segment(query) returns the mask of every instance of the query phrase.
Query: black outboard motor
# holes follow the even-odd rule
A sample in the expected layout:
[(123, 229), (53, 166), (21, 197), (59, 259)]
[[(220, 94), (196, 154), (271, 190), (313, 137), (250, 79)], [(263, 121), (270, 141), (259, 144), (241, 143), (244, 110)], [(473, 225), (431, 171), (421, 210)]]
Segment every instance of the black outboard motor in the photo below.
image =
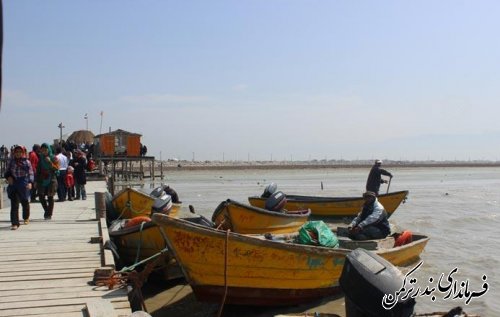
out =
[(169, 195), (170, 195), (172, 199), (172, 203), (182, 203), (179, 199), (179, 197), (176, 191), (168, 185), (167, 185), (163, 187), (164, 192)]
[[(408, 317), (413, 314), (415, 299), (409, 296), (405, 301), (395, 297), (397, 292), (403, 287), (404, 275), (393, 265), (378, 255), (365, 249), (358, 248), (347, 255), (339, 282), (345, 296), (346, 317)], [(385, 305), (391, 309), (384, 308), (383, 303), (384, 295), (394, 297), (385, 297), (389, 299), (397, 300), (397, 302), (388, 300), (386, 302), (391, 302), (391, 305)]]
[(161, 213), (165, 213), (169, 211), (172, 207), (172, 203), (171, 198), (170, 196), (166, 194), (159, 198), (156, 198), (153, 204), (152, 209), (152, 213), (160, 212)]
[(273, 193), (270, 197), (266, 199), (265, 204), (265, 209), (272, 211), (281, 211), (284, 207), (287, 201), (286, 199), (286, 195), (282, 192), (280, 191), (276, 191), (278, 192)]
[(277, 184), (276, 184), (273, 182), (266, 186), (266, 187), (262, 195), (260, 196), (263, 198), (268, 198), (277, 191)]

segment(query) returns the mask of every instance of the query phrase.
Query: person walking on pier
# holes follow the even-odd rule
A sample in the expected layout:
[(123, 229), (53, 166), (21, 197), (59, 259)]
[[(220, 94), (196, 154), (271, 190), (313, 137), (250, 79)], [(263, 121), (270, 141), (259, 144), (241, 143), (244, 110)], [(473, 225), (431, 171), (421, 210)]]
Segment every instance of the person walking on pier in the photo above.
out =
[(65, 184), (65, 179), (68, 166), (69, 162), (68, 158), (63, 151), (63, 149), (60, 145), (56, 149), (56, 158), (58, 159), (59, 163), (59, 172), (57, 178), (58, 186), (57, 190), (58, 202), (62, 202), (66, 200), (67, 190)]
[(87, 164), (86, 156), (84, 154), (82, 150), (76, 150), (76, 158), (73, 162), (74, 171), (75, 185), (76, 197), (74, 199), (79, 200), (81, 196), (81, 200), (86, 200), (87, 195), (86, 194), (85, 186), (86, 182), (86, 172), (85, 172)]
[(34, 173), (30, 162), (27, 158), (25, 149), (21, 146), (18, 145), (14, 147), (13, 156), (9, 161), (7, 165), (7, 169), (4, 176), (7, 180), (8, 184), (8, 197), (10, 198), (11, 206), (10, 221), (11, 219), (11, 230), (16, 230), (19, 226), (19, 204), (22, 205), (24, 224), (28, 224), (30, 216), (30, 207), (29, 203), (31, 187), (34, 180)]
[(40, 159), (36, 173), (35, 184), (38, 190), (40, 202), (44, 210), (44, 219), (49, 220), (52, 218), (54, 206), (54, 196), (57, 190), (58, 183), (57, 182), (57, 175), (59, 168), (59, 163), (57, 159), (53, 154), (51, 146), (46, 143), (43, 143), (40, 150)]
[[(34, 172), (36, 177), (36, 172), (39, 160), (39, 156), (40, 146), (39, 144), (34, 144), (32, 148), (32, 151), (29, 152), (29, 156), (28, 156)], [(37, 202), (36, 198), (37, 196), (37, 191), (36, 186), (33, 185), (31, 191), (31, 202)]]
[(374, 192), (378, 197), (379, 193), (380, 185), (383, 183), (387, 183), (387, 181), (382, 179), (381, 175), (389, 176), (392, 180), (393, 175), (389, 172), (386, 170), (381, 168), (382, 162), (382, 161), (377, 159), (371, 169), (369, 175), (367, 179), (366, 187), (366, 191)]

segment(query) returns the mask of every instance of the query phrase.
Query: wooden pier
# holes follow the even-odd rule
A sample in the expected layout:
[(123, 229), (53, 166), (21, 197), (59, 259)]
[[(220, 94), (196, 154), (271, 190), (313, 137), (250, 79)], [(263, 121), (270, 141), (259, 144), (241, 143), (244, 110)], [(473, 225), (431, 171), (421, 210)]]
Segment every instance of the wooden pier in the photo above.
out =
[[(96, 219), (94, 192), (106, 192), (105, 181), (87, 182), (87, 200), (56, 202), (52, 220), (44, 220), (41, 203), (31, 203), (31, 222), (27, 225), (22, 224), (22, 214), (20, 205), (21, 225), (17, 231), (10, 230), (10, 208), (0, 209), (0, 316), (33, 316), (41, 317), (56, 316), (60, 317), (103, 316), (127, 317), (132, 314), (126, 288), (117, 288), (110, 290), (103, 286), (94, 286), (92, 282), (95, 270), (106, 266), (111, 267), (109, 254), (105, 256), (100, 237), (107, 236), (107, 229), (104, 221)], [(101, 223), (104, 227), (100, 228)]]

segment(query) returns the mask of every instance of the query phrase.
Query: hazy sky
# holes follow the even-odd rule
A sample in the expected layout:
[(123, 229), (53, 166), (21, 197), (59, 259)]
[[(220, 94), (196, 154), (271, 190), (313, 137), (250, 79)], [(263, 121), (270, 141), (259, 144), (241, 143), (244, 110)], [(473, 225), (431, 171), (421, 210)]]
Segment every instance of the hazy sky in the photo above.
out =
[(267, 0), (161, 1), (93, 0), (4, 0), (3, 100), (0, 115), (0, 144), (34, 144), (58, 138), (60, 121), (65, 125), (64, 133), (87, 128), (84, 116), (88, 112), (88, 129), (95, 133), (118, 129), (141, 133), (150, 155), (188, 159), (203, 160), (249, 160), (356, 159), (500, 159), (500, 1), (413, 1)]

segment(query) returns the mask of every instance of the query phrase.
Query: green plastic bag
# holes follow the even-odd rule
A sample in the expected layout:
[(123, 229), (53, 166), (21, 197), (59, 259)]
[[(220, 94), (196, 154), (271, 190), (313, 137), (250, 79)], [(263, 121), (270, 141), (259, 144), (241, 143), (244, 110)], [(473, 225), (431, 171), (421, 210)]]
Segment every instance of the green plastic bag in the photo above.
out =
[(299, 230), (298, 243), (300, 244), (313, 245), (317, 245), (326, 247), (337, 248), (339, 247), (339, 242), (337, 237), (327, 225), (322, 221), (309, 221), (302, 226)]

